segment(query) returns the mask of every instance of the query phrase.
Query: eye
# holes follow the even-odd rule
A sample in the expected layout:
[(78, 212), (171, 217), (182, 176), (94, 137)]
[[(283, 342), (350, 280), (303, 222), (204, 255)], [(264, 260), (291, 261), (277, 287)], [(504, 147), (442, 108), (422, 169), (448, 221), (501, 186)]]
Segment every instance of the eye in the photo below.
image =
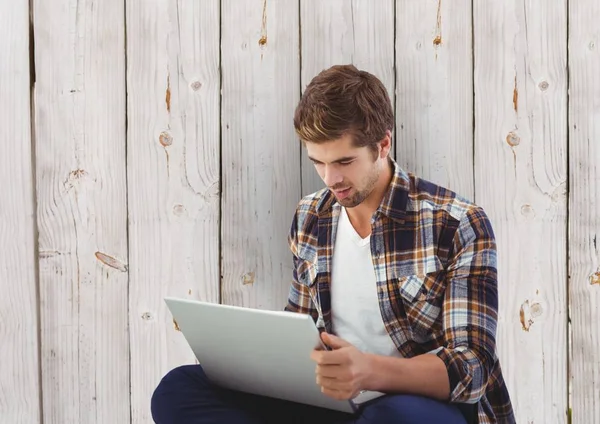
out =
[(353, 163), (353, 161), (342, 161), (344, 162), (339, 162), (340, 165), (345, 166), (349, 165)]

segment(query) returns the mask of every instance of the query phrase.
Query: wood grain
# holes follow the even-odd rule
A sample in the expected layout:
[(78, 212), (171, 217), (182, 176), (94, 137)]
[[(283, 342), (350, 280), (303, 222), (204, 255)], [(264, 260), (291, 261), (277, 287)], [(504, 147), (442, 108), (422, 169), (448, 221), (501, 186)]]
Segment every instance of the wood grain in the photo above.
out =
[(299, 99), (299, 68), (298, 2), (294, 0), (269, 1), (263, 0), (250, 0), (246, 1), (222, 0), (223, 97), (222, 102), (222, 166), (223, 182), (222, 205), (222, 303), (269, 309), (282, 310), (285, 306), (292, 274), (291, 254), (287, 245), (287, 237), (296, 205), (300, 199), (300, 149), (295, 137), (292, 121), (294, 109)]
[[(394, 0), (332, 0), (328, 1), (314, 0), (302, 0), (300, 4), (301, 22), (301, 86), (303, 90), (317, 74), (330, 66), (344, 64), (353, 64), (360, 69), (370, 72), (382, 80), (393, 103), (395, 86), (394, 63)], [(302, 194), (306, 195), (321, 189), (324, 185), (303, 147), (302, 152)]]
[(491, 1), (474, 2), (475, 161), (476, 201), (488, 211), (498, 240), (500, 305), (497, 343), (500, 357), (516, 412), (518, 423), (565, 423), (567, 416), (567, 335), (566, 260), (567, 120), (566, 1), (538, 2), (507, 1), (497, 2)]
[[(129, 421), (129, 350), (127, 334), (127, 231), (126, 192), (124, 6), (122, 0), (109, 0), (101, 2), (65, 0), (51, 3), (33, 0), (36, 74), (35, 99), (35, 123), (38, 227), (39, 231), (43, 416), (44, 423), (122, 423)], [(98, 254), (113, 258), (116, 268), (98, 259)]]
[(30, 106), (29, 2), (25, 1), (0, 1), (0, 51), (2, 55), (0, 62), (0, 150), (0, 179), (2, 183), (0, 191), (0, 357), (2, 362), (0, 376), (0, 421), (9, 423), (38, 424), (41, 416), (40, 406), (38, 318), (38, 308), (36, 290), (34, 185), (33, 181)]
[(600, 28), (597, 23), (600, 12), (600, 4), (596, 2), (570, 1), (569, 6), (569, 71), (570, 78), (569, 95), (569, 161), (570, 165), (569, 226), (569, 291), (571, 327), (570, 371), (572, 423), (600, 423), (600, 332), (597, 327), (600, 320), (600, 238), (600, 119)]
[(128, 172), (130, 259), (130, 300), (129, 304), (131, 363), (131, 399), (133, 423), (151, 423), (150, 400), (153, 392), (163, 375), (176, 366), (195, 362), (193, 355), (181, 332), (176, 331), (171, 315), (163, 300), (166, 295), (215, 302), (219, 301), (219, 108), (219, 1), (162, 1), (152, 2), (131, 0), (127, 2)]
[(470, 199), (474, 199), (473, 166), (473, 101), (471, 0), (434, 0), (410, 1), (396, 0), (396, 122), (397, 142), (396, 157), (400, 165), (424, 178), (451, 189)]
[(200, 0), (102, 0), (12, 1), (0, 0), (0, 146), (4, 148), (0, 163), (0, 281), (0, 421), (15, 423), (151, 423), (150, 398), (162, 375), (177, 365), (197, 362), (163, 302), (166, 295), (268, 309), (282, 310), (288, 293), (292, 263), (286, 239), (298, 199), (324, 186), (293, 131), (292, 116), (303, 89), (318, 72), (334, 64), (351, 63), (380, 77), (394, 100), (396, 112), (395, 155), (401, 166), (476, 201), (488, 211), (498, 239), (500, 303), (498, 338), (499, 354), (519, 423), (566, 423), (590, 423), (600, 422), (600, 340), (595, 324), (600, 319), (599, 174), (600, 148), (600, 35), (597, 22), (600, 6), (592, 0), (571, 1), (365, 0)]

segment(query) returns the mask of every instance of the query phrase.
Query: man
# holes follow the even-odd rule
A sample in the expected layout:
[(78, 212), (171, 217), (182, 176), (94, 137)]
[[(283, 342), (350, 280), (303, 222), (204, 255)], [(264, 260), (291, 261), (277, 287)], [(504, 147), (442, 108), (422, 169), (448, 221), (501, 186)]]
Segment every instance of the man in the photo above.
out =
[(286, 310), (311, 315), (321, 330), (322, 339), (332, 350), (313, 351), (316, 381), (324, 394), (337, 399), (352, 399), (362, 390), (375, 390), (387, 394), (364, 405), (357, 414), (351, 415), (223, 390), (209, 383), (200, 366), (177, 367), (162, 380), (153, 397), (153, 416), (157, 423), (256, 423), (260, 422), (369, 423), (515, 423), (512, 407), (496, 354), (497, 291), (496, 246), (491, 225), (483, 209), (450, 191), (403, 171), (390, 156), (394, 113), (384, 85), (375, 76), (351, 66), (335, 66), (320, 73), (305, 90), (294, 117), (295, 128), (326, 187), (300, 200), (292, 222), (289, 240), (294, 262), (293, 280)]

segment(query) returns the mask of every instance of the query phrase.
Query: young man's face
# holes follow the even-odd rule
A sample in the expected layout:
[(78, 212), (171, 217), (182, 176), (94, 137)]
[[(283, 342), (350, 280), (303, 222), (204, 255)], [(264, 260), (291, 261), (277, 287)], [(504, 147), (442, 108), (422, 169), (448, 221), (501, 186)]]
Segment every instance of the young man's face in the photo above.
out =
[(346, 135), (339, 139), (320, 144), (306, 142), (308, 156), (312, 160), (319, 175), (324, 182), (334, 194), (340, 204), (345, 207), (351, 208), (360, 204), (371, 194), (377, 183), (387, 159), (387, 154), (383, 154), (381, 148), (378, 155), (368, 147), (355, 147), (352, 143), (352, 136)]

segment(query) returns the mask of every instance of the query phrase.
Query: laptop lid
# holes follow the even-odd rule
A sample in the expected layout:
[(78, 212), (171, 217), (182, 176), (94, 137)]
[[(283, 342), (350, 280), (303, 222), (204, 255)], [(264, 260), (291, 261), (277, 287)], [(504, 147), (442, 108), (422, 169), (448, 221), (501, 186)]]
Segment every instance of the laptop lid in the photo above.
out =
[(221, 387), (350, 413), (356, 410), (353, 402), (335, 400), (323, 394), (315, 380), (315, 363), (309, 358), (313, 349), (322, 346), (318, 330), (310, 316), (284, 311), (268, 311), (168, 297), (165, 301), (180, 329), (209, 379)]

